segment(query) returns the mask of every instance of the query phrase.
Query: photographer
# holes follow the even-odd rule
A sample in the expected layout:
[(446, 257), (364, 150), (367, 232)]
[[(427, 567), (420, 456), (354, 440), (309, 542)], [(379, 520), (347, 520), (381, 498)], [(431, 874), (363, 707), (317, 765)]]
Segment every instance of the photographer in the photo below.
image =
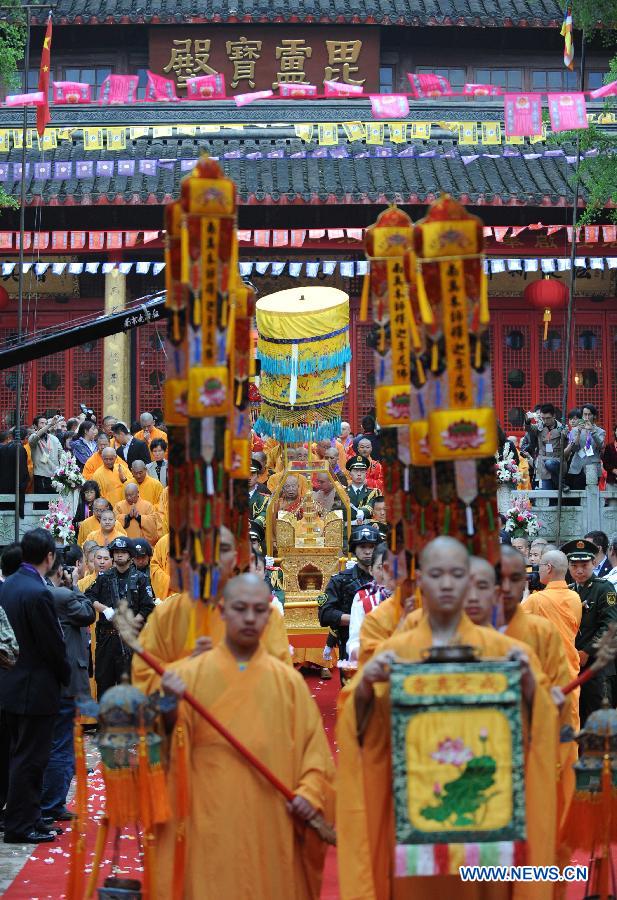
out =
[(50, 419), (40, 415), (34, 419), (34, 431), (28, 438), (29, 447), (30, 445), (33, 468), (34, 494), (55, 494), (52, 484), (52, 478), (60, 465), (60, 454), (62, 450), (62, 446), (59, 440), (53, 432), (60, 427), (64, 420), (63, 416), (57, 415)]
[(95, 612), (91, 601), (77, 589), (77, 582), (83, 570), (83, 554), (79, 547), (71, 546), (57, 553), (55, 562), (47, 575), (47, 579), (55, 609), (63, 631), (67, 658), (71, 671), (69, 684), (62, 688), (59, 711), (54, 724), (51, 753), (44, 775), (41, 802), (41, 818), (47, 826), (56, 821), (68, 821), (75, 816), (66, 809), (67, 795), (75, 769), (73, 733), (77, 696), (89, 694), (88, 661), (88, 635), (86, 628), (95, 621)]

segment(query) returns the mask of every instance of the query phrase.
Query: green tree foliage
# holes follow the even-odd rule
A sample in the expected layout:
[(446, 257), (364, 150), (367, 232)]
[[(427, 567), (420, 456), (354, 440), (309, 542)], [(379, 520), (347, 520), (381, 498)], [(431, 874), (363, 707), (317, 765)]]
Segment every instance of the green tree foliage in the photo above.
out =
[[(18, 64), (23, 59), (26, 36), (25, 14), (19, 0), (0, 0), (0, 84), (3, 88), (3, 92), (7, 93), (20, 88), (20, 80), (18, 72)], [(7, 207), (15, 208), (19, 205), (16, 200), (8, 194), (0, 186), (0, 208)]]

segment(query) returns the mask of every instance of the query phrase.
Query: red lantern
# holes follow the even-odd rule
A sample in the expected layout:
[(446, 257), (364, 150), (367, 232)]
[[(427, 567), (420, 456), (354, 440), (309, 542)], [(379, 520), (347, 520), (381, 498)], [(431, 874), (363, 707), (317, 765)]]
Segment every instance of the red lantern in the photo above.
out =
[(543, 320), (544, 324), (544, 342), (547, 338), (548, 326), (551, 320), (552, 310), (561, 309), (567, 305), (569, 294), (567, 286), (561, 282), (546, 275), (545, 278), (537, 280), (527, 285), (524, 291), (524, 299), (533, 307), (544, 310)]
[(9, 304), (9, 296), (8, 291), (3, 287), (5, 286), (0, 285), (0, 310), (5, 309)]

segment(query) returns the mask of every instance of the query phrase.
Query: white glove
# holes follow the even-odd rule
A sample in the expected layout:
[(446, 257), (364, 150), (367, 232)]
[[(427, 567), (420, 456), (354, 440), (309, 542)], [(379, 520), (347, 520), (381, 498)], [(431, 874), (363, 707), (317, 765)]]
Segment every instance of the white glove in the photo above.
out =
[(106, 607), (104, 611), (103, 610), (103, 614), (108, 621), (110, 621), (114, 618), (116, 610), (110, 607)]

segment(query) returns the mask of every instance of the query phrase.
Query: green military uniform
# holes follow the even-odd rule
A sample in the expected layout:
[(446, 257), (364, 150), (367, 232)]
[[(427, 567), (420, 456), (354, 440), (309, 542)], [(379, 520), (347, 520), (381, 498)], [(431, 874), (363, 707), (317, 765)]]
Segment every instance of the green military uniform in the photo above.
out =
[[(265, 493), (262, 487), (257, 483), (255, 487), (249, 491), (249, 518), (265, 527), (267, 506), (270, 498), (269, 493)], [(260, 475), (263, 471), (263, 467), (260, 461), (256, 458), (252, 456), (250, 468), (251, 475)]]
[[(582, 584), (572, 584), (572, 589), (579, 594), (583, 606), (582, 617), (575, 643), (576, 649), (589, 654), (589, 659), (580, 671), (585, 671), (595, 659), (595, 649), (594, 644), (612, 622), (617, 622), (617, 595), (615, 587), (612, 583), (604, 579), (593, 576)], [(580, 704), (581, 726), (591, 712), (601, 708), (604, 697), (608, 699), (610, 707), (614, 707), (617, 696), (615, 663), (611, 662), (595, 676), (581, 687)], [(571, 562), (593, 560), (599, 549), (591, 542), (586, 540), (571, 541), (561, 548)]]
[[(351, 508), (351, 514), (352, 524), (356, 524), (358, 512), (362, 512), (365, 520), (372, 518), (372, 506), (376, 498), (380, 495), (379, 491), (369, 488), (365, 484), (358, 487), (352, 483), (347, 487), (347, 492)], [(370, 464), (368, 460), (360, 455), (356, 455), (348, 460), (346, 467), (349, 472), (360, 469), (368, 471)]]

